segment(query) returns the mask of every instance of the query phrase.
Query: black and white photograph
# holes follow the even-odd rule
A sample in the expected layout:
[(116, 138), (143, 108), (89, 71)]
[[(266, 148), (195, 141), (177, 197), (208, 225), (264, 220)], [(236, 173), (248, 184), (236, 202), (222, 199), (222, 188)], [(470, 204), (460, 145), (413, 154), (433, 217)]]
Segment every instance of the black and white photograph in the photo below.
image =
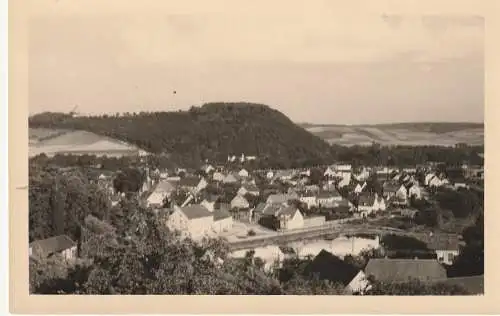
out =
[(136, 11), (110, 5), (87, 7), (75, 0), (40, 1), (28, 20), (28, 181), (25, 188), (29, 201), (28, 245), (29, 251), (29, 294), (34, 295), (193, 295), (484, 296), (484, 215), (485, 17), (469, 14), (400, 13), (344, 7), (337, 1), (291, 2), (283, 7), (262, 2), (218, 1), (188, 10), (161, 5), (161, 0)]

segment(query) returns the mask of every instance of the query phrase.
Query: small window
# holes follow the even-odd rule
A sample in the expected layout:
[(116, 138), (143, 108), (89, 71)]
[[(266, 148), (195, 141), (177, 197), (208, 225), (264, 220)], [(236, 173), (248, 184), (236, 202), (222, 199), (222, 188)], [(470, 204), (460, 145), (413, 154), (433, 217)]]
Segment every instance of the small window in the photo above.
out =
[(453, 262), (454, 258), (454, 254), (453, 253), (449, 253), (448, 256), (448, 260), (449, 262)]
[(445, 261), (444, 260), (444, 257), (440, 256), (439, 258), (438, 256), (438, 261), (441, 262)]

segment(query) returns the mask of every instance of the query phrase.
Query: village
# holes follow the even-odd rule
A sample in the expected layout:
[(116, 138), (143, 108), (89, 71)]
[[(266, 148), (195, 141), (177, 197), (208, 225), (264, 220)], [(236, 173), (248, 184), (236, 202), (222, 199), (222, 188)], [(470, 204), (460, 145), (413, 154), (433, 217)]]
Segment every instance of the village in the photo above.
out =
[[(373, 275), (377, 280), (404, 281), (410, 278), (452, 282), (478, 283), (478, 278), (446, 278), (446, 267), (452, 265), (463, 244), (460, 234), (441, 231), (414, 224), (422, 211), (417, 208), (423, 202), (433, 204), (433, 193), (439, 190), (482, 190), (481, 184), (484, 178), (483, 166), (461, 165), (463, 177), (460, 181), (447, 178), (436, 163), (398, 168), (386, 166), (372, 167), (354, 167), (347, 162), (301, 169), (280, 170), (244, 168), (246, 162), (257, 160), (255, 156), (228, 156), (227, 163), (222, 165), (206, 163), (201, 169), (178, 168), (170, 170), (149, 167), (146, 157), (142, 157), (141, 169), (145, 176), (139, 190), (131, 196), (152, 213), (166, 215), (166, 226), (182, 236), (199, 242), (205, 238), (220, 238), (228, 242), (234, 258), (245, 258), (250, 251), (265, 263), (265, 268), (269, 270), (292, 253), (302, 258), (311, 258), (321, 273), (325, 261), (332, 266), (326, 270), (341, 268), (350, 272), (345, 275), (326, 273), (324, 277), (358, 290), (367, 287), (366, 275)], [(413, 250), (406, 256), (384, 256), (370, 259), (363, 273), (342, 260), (347, 256), (355, 256), (367, 251), (379, 251), (390, 253), (383, 241), (386, 235), (410, 236), (425, 243), (432, 256), (421, 256)], [(62, 252), (69, 260), (75, 256), (78, 245), (67, 236), (58, 236), (47, 239), (30, 243), (30, 256), (33, 248), (43, 248), (46, 253)], [(114, 184), (116, 173), (104, 172), (95, 180), (109, 195), (110, 203), (116, 207), (122, 199), (131, 198), (129, 193), (117, 191)], [(405, 226), (390, 224), (397, 221), (409, 224)]]

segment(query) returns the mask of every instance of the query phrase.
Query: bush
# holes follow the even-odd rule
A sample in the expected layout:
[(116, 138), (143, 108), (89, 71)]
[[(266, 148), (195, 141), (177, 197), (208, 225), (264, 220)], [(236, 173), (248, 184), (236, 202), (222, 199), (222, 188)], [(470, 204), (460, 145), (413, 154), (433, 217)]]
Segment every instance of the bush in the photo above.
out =
[(248, 231), (247, 235), (250, 236), (256, 236), (256, 232), (252, 229)]

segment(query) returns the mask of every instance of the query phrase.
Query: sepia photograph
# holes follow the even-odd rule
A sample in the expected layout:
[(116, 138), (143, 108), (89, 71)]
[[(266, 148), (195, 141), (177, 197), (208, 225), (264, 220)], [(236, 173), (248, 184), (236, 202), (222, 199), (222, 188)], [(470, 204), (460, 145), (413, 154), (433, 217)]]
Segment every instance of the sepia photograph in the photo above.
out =
[(27, 197), (24, 242), (19, 248), (27, 247), (24, 285), (17, 288), (29, 290), (29, 297), (83, 297), (109, 295), (154, 295), (329, 296), (347, 299), (351, 296), (484, 296), (485, 180), (485, 17), (472, 11), (466, 14), (387, 10), (373, 5), (365, 11), (353, 6), (343, 7), (338, 1), (286, 2), (232, 2), (217, 0), (205, 5), (176, 5), (155, 1), (120, 6), (117, 1), (89, 2), (88, 6), (77, 0), (37, 1), (26, 16), (26, 124), (27, 158), (27, 179), (17, 183), (17, 190)]

